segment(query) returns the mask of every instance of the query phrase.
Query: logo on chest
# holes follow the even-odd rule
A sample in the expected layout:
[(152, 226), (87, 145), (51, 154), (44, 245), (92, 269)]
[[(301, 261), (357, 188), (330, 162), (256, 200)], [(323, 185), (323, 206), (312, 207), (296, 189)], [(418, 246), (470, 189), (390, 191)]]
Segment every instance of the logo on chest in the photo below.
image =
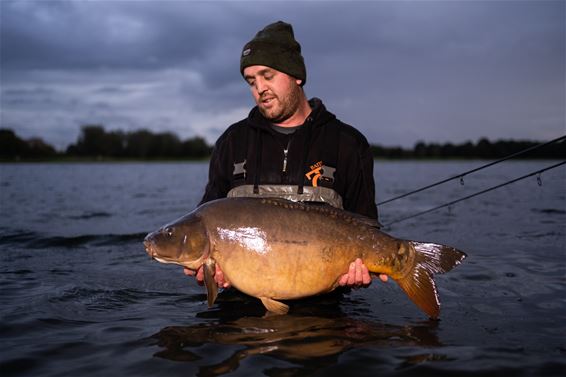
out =
[(334, 182), (334, 175), (336, 168), (329, 167), (323, 164), (323, 161), (320, 161), (310, 166), (311, 170), (305, 174), (306, 178), (310, 181), (313, 187), (318, 187), (319, 183), (325, 182), (331, 184)]

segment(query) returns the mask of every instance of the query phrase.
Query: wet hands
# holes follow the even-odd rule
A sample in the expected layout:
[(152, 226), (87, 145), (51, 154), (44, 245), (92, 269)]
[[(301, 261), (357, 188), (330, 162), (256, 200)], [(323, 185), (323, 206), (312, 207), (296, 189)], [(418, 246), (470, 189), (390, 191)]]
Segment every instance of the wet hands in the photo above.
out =
[[(348, 273), (341, 276), (338, 282), (340, 286), (348, 286), (356, 288), (369, 285), (372, 279), (367, 268), (360, 258), (358, 258), (350, 264)], [(223, 273), (218, 264), (216, 264), (215, 269), (214, 279), (219, 288), (229, 288), (231, 285), (225, 278)], [(184, 267), (184, 273), (189, 276), (195, 276), (198, 284), (202, 286), (204, 283), (204, 274), (203, 265), (194, 271)], [(380, 281), (388, 282), (388, 276), (384, 274), (379, 274)]]
[[(371, 277), (367, 268), (360, 258), (358, 258), (350, 264), (348, 273), (341, 276), (338, 282), (340, 286), (346, 286), (355, 287), (368, 286), (371, 282)], [(388, 276), (384, 274), (379, 274), (380, 281), (387, 282), (388, 280)]]
[[(218, 264), (215, 264), (215, 270), (214, 279), (216, 283), (219, 288), (229, 288), (231, 285), (225, 278), (223, 273)], [(204, 266), (200, 266), (196, 271), (188, 269), (189, 268), (184, 268), (185, 275), (191, 276), (195, 276), (198, 284), (202, 286), (204, 283)]]

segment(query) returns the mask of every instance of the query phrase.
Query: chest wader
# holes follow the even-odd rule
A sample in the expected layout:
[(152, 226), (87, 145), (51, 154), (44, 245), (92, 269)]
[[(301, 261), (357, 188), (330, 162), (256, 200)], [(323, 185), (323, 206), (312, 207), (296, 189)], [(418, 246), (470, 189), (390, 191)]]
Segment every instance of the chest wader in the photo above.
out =
[[(246, 184), (249, 141), (251, 131), (251, 127), (246, 130), (245, 137), (241, 138), (242, 142), (240, 146), (235, 149), (233, 177), (233, 187), (226, 196), (230, 198), (239, 197), (280, 198), (298, 202), (305, 202), (326, 203), (343, 210), (343, 200), (339, 193), (334, 189), (335, 181), (335, 175), (339, 151), (339, 143), (340, 125), (324, 131), (324, 147), (322, 154), (316, 157), (321, 160), (308, 168), (305, 160), (308, 152), (310, 135), (310, 129), (307, 129), (307, 135), (303, 149), (303, 158), (296, 185), (282, 184), (260, 184), (259, 179), (260, 174), (262, 142), (259, 129), (254, 136), (257, 148), (254, 184)], [(287, 153), (289, 145), (284, 150), (283, 173), (287, 166)], [(305, 177), (312, 185), (304, 186)]]

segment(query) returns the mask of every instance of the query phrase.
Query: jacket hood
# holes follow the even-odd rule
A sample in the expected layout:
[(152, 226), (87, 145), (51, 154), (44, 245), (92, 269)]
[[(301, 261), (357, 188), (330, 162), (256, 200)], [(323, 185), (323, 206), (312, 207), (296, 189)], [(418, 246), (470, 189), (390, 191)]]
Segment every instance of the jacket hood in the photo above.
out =
[[(310, 105), (312, 110), (304, 124), (307, 125), (312, 125), (312, 127), (318, 127), (333, 120), (337, 117), (327, 110), (321, 99), (315, 97), (309, 100)], [(271, 126), (273, 124), (262, 115), (257, 106), (256, 106), (249, 112), (248, 119), (250, 125), (255, 128), (259, 128), (270, 132), (274, 132)], [(308, 119), (312, 119), (311, 123)]]

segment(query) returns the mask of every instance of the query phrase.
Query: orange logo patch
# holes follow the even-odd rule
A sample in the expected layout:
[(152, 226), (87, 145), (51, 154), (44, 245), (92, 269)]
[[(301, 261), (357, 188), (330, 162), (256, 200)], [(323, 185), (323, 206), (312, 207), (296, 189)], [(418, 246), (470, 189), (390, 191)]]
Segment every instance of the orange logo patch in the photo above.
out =
[(312, 186), (316, 188), (318, 184), (318, 180), (322, 175), (321, 171), (323, 167), (323, 163), (324, 162), (320, 161), (309, 167), (313, 169), (304, 175), (308, 178), (306, 179), (312, 180)]

